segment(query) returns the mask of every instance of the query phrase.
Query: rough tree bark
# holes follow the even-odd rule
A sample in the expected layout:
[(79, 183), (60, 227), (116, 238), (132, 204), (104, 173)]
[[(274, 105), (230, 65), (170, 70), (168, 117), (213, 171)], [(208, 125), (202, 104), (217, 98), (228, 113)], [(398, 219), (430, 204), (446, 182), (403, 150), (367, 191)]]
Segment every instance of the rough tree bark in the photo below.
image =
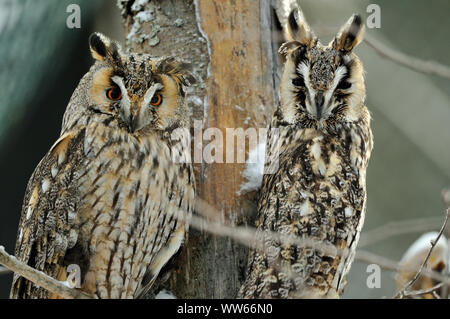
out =
[[(192, 111), (192, 119), (203, 121), (203, 129), (214, 127), (221, 130), (224, 143), (226, 143), (226, 128), (263, 128), (267, 126), (277, 100), (278, 82), (276, 77), (278, 65), (277, 46), (271, 31), (272, 19), (271, 1), (239, 0), (172, 0), (146, 1), (120, 0), (119, 5), (124, 21), (128, 49), (158, 55), (171, 55), (192, 63), (196, 74), (200, 80), (188, 93), (187, 98)], [(189, 239), (177, 260), (177, 264), (166, 286), (177, 298), (232, 298), (236, 296), (242, 282), (247, 261), (247, 249), (227, 238), (221, 238), (190, 229)], [(253, 194), (239, 196), (238, 192), (243, 182), (242, 172), (244, 164), (217, 163), (207, 164), (195, 164), (197, 184), (197, 196), (221, 211), (222, 215), (212, 217), (233, 225), (252, 223), (252, 216), (254, 211)], [(203, 147), (212, 141), (204, 140)], [(226, 155), (224, 146), (223, 158), (225, 163)]]

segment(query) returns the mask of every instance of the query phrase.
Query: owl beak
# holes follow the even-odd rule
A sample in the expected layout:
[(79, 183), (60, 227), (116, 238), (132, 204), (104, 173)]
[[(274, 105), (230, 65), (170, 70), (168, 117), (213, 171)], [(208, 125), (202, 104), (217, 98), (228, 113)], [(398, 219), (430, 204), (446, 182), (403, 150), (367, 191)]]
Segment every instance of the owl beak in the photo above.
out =
[(121, 118), (125, 124), (127, 128), (130, 133), (134, 133), (140, 130), (149, 123), (148, 115), (145, 111), (146, 109), (145, 105), (141, 105), (138, 101), (137, 103), (126, 103), (122, 106), (120, 114)]
[(141, 122), (140, 119), (140, 106), (136, 105), (131, 105), (131, 106), (128, 112), (123, 112), (122, 117), (129, 131), (129, 132), (133, 133), (137, 131), (142, 128)]
[(323, 111), (324, 99), (323, 93), (322, 91), (318, 91), (315, 96), (315, 97), (316, 115), (318, 119), (320, 119)]
[(128, 127), (130, 132), (133, 133), (135, 132), (138, 126), (138, 117), (136, 115), (132, 114), (131, 114), (128, 121)]

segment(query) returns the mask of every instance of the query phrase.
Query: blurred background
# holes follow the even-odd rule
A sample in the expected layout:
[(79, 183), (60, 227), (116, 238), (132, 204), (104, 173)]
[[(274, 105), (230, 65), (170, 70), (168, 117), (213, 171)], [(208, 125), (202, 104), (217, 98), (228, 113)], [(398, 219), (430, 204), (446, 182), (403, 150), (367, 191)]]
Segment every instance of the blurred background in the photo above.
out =
[[(0, 179), (0, 199), (2, 203), (0, 227), (0, 244), (13, 254), (22, 201), (27, 182), (37, 164), (58, 137), (63, 113), (74, 89), (92, 62), (89, 52), (87, 40), (91, 32), (99, 31), (120, 42), (124, 40), (121, 17), (114, 1), (48, 0), (0, 0), (0, 106)], [(366, 70), (367, 104), (372, 114), (375, 145), (368, 172), (368, 209), (362, 237), (388, 223), (419, 218), (436, 219), (436, 230), (444, 219), (444, 204), (441, 198), (441, 190), (450, 186), (450, 80), (416, 72), (381, 57), (367, 43), (362, 43), (356, 51), (363, 62)], [(306, 0), (300, 2), (306, 18), (312, 27), (339, 27), (353, 13), (359, 13), (364, 17), (368, 16), (366, 9), (369, 4), (376, 3), (381, 7), (381, 29), (365, 29), (368, 34), (391, 48), (425, 60), (433, 60), (450, 67), (450, 18), (450, 2), (446, 0), (379, 0), (375, 1), (345, 0)], [(366, 285), (366, 264), (355, 262), (349, 275), (345, 298), (377, 298), (394, 295), (395, 289), (392, 272), (382, 271), (381, 288), (369, 289)], [(366, 241), (364, 249), (397, 261), (421, 232), (411, 232), (372, 243)], [(78, 4), (81, 9), (81, 29), (69, 29), (66, 25), (67, 14), (66, 9), (69, 4)], [(0, 298), (8, 298), (12, 275), (0, 275)], [(328, 43), (332, 36), (324, 36), (322, 43)]]

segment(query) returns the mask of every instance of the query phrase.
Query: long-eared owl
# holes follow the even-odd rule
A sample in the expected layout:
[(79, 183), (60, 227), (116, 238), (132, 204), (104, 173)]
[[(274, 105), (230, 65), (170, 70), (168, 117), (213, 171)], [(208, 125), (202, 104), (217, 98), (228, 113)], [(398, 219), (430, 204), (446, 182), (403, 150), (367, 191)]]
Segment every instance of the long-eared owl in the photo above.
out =
[[(78, 265), (80, 272), (80, 289), (99, 298), (134, 298), (151, 286), (162, 268), (179, 249), (185, 239), (194, 204), (195, 182), (189, 158), (190, 148), (181, 130), (189, 127), (189, 113), (184, 97), (184, 87), (194, 80), (186, 64), (171, 57), (153, 57), (147, 54), (124, 53), (118, 44), (95, 32), (89, 39), (91, 54), (96, 61), (74, 91), (64, 115), (60, 136), (37, 166), (28, 183), (22, 209), (15, 252), (17, 259), (59, 280), (66, 281), (68, 265)], [(15, 274), (11, 291), (11, 298), (54, 298), (58, 297)]]
[[(346, 282), (346, 277), (354, 257), (366, 210), (366, 171), (373, 144), (370, 126), (370, 115), (365, 105), (365, 87), (361, 62), (352, 51), (361, 41), (364, 27), (360, 16), (354, 14), (327, 46), (322, 45), (310, 30), (300, 10), (294, 10), (288, 17), (286, 31), (288, 41), (281, 46), (279, 52), (286, 58), (280, 88), (280, 103), (272, 118), (266, 150), (266, 161), (277, 158), (278, 167), (273, 174), (264, 174), (262, 186), (258, 200), (257, 239), (262, 241), (265, 249), (250, 251), (246, 280), (240, 290), (240, 296), (244, 298), (331, 298), (341, 296)], [(284, 244), (272, 236), (269, 231), (306, 239), (337, 248), (334, 252), (316, 248)]]

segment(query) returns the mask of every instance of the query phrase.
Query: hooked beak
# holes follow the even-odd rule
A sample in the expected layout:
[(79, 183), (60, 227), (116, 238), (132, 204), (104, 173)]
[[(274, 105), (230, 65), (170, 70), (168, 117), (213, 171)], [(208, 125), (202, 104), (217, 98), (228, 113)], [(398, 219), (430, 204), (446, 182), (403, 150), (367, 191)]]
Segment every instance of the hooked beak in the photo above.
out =
[(122, 119), (131, 133), (133, 133), (137, 131), (142, 128), (140, 117), (140, 107), (137, 105), (131, 105), (131, 106), (128, 112), (124, 111), (122, 114)]
[(323, 111), (324, 100), (323, 91), (318, 91), (316, 95), (315, 94), (315, 99), (316, 113), (317, 119), (320, 119)]
[(138, 116), (133, 114), (131, 114), (127, 123), (128, 128), (131, 133), (133, 133), (135, 132), (138, 125)]

